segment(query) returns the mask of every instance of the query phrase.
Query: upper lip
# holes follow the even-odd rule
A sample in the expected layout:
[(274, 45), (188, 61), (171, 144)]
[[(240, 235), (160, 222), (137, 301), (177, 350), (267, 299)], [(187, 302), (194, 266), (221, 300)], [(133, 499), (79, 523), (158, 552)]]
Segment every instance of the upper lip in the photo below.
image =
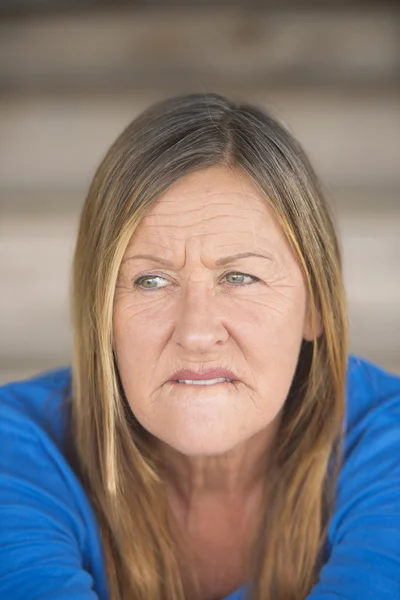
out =
[(171, 377), (169, 381), (186, 380), (203, 380), (219, 378), (224, 378), (234, 380), (238, 379), (237, 378), (236, 374), (229, 370), (219, 367), (209, 369), (200, 371), (196, 371), (191, 369), (183, 369), (175, 372)]

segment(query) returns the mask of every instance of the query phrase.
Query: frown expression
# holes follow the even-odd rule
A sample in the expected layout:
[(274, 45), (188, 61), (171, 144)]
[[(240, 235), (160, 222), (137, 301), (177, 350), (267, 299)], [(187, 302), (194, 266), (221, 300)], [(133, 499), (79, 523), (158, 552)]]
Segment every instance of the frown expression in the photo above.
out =
[[(186, 175), (168, 188), (135, 230), (124, 256), (115, 293), (113, 324), (114, 346), (121, 379), (128, 402), (137, 420), (153, 435), (186, 455), (217, 454), (228, 451), (274, 423), (286, 399), (297, 363), (302, 339), (311, 339), (305, 283), (300, 269), (283, 233), (260, 191), (242, 170), (218, 166)], [(236, 382), (199, 386), (173, 383), (169, 380), (178, 369), (188, 368), (197, 371), (223, 366), (236, 374)], [(239, 258), (224, 264), (217, 264), (219, 259), (248, 252), (263, 255)], [(133, 258), (138, 254), (159, 257), (170, 264), (146, 258)]]

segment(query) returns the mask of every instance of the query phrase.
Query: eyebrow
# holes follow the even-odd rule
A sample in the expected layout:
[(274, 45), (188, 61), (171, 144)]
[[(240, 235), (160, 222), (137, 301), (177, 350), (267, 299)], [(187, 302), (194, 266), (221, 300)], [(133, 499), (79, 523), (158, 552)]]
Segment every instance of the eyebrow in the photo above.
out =
[[(260, 253), (250, 252), (244, 252), (235, 255), (229, 256), (216, 260), (215, 264), (218, 266), (223, 266), (233, 262), (239, 259), (251, 257), (257, 257), (262, 258), (268, 260), (272, 260), (271, 256), (265, 255)], [(173, 267), (172, 263), (166, 259), (160, 257), (154, 256), (147, 254), (138, 254), (127, 258), (126, 260), (145, 259), (164, 265), (168, 267)]]

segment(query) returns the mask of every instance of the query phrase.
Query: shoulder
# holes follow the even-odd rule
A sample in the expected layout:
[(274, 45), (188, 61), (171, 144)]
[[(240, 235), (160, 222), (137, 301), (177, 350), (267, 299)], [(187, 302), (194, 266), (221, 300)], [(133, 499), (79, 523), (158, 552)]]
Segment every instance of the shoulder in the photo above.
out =
[(70, 370), (66, 368), (39, 375), (29, 379), (10, 383), (0, 388), (0, 437), (7, 451), (0, 453), (0, 501), (3, 502), (5, 497), (9, 497), (11, 488), (15, 500), (25, 498), (27, 505), (45, 510), (47, 514), (58, 513), (63, 506), (76, 526), (78, 516), (81, 511), (87, 512), (87, 502), (86, 495), (74, 471), (69, 463), (66, 450), (67, 444), (69, 390)]
[(11, 478), (19, 482), (20, 490), (25, 486), (31, 490), (43, 491), (43, 498), (46, 498), (46, 488), (50, 485), (54, 494), (60, 493), (60, 497), (64, 494), (66, 485), (75, 492), (78, 488), (78, 482), (65, 456), (68, 425), (69, 404), (70, 370), (66, 368), (35, 376), (29, 379), (10, 383), (0, 387), (0, 437), (8, 450), (0, 455), (1, 473), (0, 471), (1, 494)]
[(365, 359), (349, 356), (346, 386), (346, 411), (344, 423), (344, 439), (342, 463), (338, 481), (336, 503), (328, 528), (327, 561), (321, 570), (319, 580), (306, 600), (333, 600), (340, 597), (344, 600), (358, 600), (362, 598), (378, 598), (382, 600), (392, 600), (400, 597), (400, 553), (399, 549), (400, 529), (400, 378)]
[[(385, 534), (386, 544), (395, 543), (400, 533), (400, 377), (363, 358), (353, 356), (349, 358), (346, 388), (346, 408), (342, 464), (338, 482), (336, 507), (330, 527), (330, 534), (332, 543), (340, 543), (347, 535), (351, 535), (362, 525), (362, 536), (372, 535), (371, 544), (377, 544), (381, 536)], [(400, 554), (395, 565), (400, 569)]]
[(107, 597), (100, 537), (94, 513), (88, 497), (66, 457), (64, 450), (68, 420), (70, 391), (70, 370), (66, 368), (0, 387), (0, 436), (2, 447), (7, 450), (0, 453), (0, 573), (0, 598), (50, 597), (60, 599), (71, 597), (81, 600), (90, 600)]
[(348, 359), (346, 390), (349, 404), (348, 409), (350, 420), (357, 419), (363, 412), (368, 411), (374, 407), (378, 408), (386, 401), (399, 397), (400, 393), (400, 375), (389, 372), (379, 365), (358, 356), (350, 355)]
[[(8, 485), (10, 478), (19, 482), (20, 490), (25, 486), (27, 490), (35, 490), (35, 494), (43, 493), (43, 501), (47, 498), (46, 489), (51, 487), (53, 495), (71, 503), (81, 505), (84, 494), (78, 480), (68, 460), (68, 430), (70, 395), (70, 368), (65, 368), (35, 376), (29, 379), (13, 382), (0, 387), (0, 437), (8, 451), (0, 454), (0, 495), (4, 490), (4, 485)], [(70, 493), (65, 495), (67, 487)]]
[(345, 457), (350, 457), (353, 452), (360, 449), (360, 445), (368, 438), (368, 443), (380, 444), (394, 436), (393, 441), (400, 441), (400, 376), (389, 372), (378, 365), (357, 356), (349, 355), (346, 388), (346, 401), (344, 431), (345, 438), (344, 443), (344, 449)]
[(39, 374), (28, 379), (8, 383), (0, 387), (0, 423), (3, 429), (17, 425), (20, 432), (24, 428), (31, 431), (48, 436), (58, 445), (62, 445), (67, 422), (70, 393), (71, 373), (69, 366), (45, 373)]

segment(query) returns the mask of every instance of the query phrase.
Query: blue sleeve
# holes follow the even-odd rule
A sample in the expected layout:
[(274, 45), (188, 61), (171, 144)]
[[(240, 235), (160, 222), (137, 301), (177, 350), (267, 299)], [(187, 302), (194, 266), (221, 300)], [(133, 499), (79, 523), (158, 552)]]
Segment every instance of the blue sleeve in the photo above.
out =
[(329, 529), (331, 549), (330, 557), (320, 572), (320, 579), (306, 600), (400, 600), (400, 389), (398, 393), (383, 397), (381, 392), (378, 403), (368, 409), (352, 428), (347, 440), (347, 451), (339, 480), (337, 504)]
[(74, 484), (63, 457), (46, 433), (21, 411), (10, 405), (2, 406), (0, 423), (0, 598), (14, 600), (98, 600), (99, 596), (94, 590), (92, 575), (84, 563), (84, 548), (87, 543), (84, 520), (74, 499)]

